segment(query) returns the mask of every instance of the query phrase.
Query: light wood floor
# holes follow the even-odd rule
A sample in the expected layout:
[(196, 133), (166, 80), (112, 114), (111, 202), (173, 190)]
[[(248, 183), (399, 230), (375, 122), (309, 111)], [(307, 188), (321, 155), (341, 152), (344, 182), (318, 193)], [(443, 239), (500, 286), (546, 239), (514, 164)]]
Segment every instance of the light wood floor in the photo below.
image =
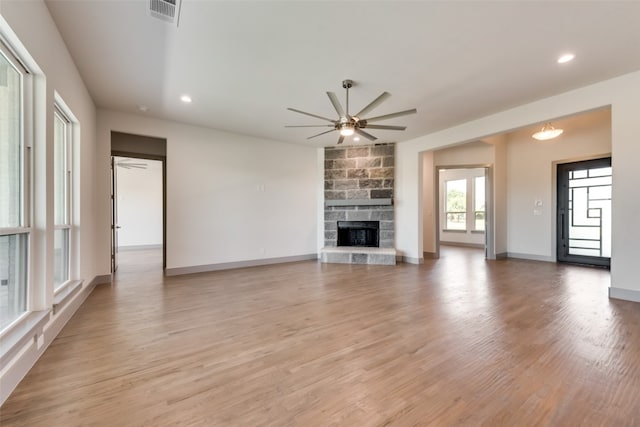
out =
[(0, 425), (49, 426), (103, 425), (108, 426), (411, 426), (415, 425), (558, 426), (640, 426), (640, 304), (607, 299), (609, 271), (519, 260), (485, 261), (476, 249), (452, 248), (444, 250), (441, 260), (429, 260), (423, 265), (374, 266), (330, 265), (305, 262), (167, 278), (161, 276), (159, 255), (141, 253), (138, 259), (123, 260), (115, 283), (97, 288), (1, 409)]

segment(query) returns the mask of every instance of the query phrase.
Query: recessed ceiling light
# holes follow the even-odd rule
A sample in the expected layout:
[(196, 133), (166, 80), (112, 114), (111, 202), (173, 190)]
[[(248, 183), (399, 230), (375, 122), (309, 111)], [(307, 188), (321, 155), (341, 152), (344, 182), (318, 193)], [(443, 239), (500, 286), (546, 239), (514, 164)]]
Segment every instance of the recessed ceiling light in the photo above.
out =
[(188, 95), (182, 95), (180, 99), (181, 99), (182, 102), (186, 103), (190, 103), (192, 102), (192, 98)]
[(353, 140), (357, 142), (358, 140), (359, 142), (360, 138), (356, 136), (356, 137), (353, 138)]
[(557, 62), (560, 64), (566, 63), (571, 61), (575, 58), (575, 54), (569, 53), (565, 54), (564, 54), (558, 58)]

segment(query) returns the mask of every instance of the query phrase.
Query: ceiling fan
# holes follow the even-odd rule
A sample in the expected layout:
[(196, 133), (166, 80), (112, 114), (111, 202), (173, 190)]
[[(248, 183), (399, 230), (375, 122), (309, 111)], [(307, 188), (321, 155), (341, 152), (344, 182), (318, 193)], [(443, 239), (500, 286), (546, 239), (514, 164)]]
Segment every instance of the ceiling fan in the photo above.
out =
[(412, 109), (365, 119), (363, 116), (370, 112), (390, 96), (390, 93), (384, 92), (355, 115), (349, 114), (349, 90), (355, 83), (351, 80), (344, 80), (341, 85), (346, 91), (346, 111), (343, 108), (334, 92), (326, 92), (339, 117), (335, 120), (325, 117), (292, 108), (287, 108), (288, 110), (324, 120), (332, 124), (320, 125), (290, 125), (284, 126), (289, 128), (302, 127), (333, 127), (333, 129), (308, 137), (307, 139), (311, 139), (334, 131), (340, 131), (340, 136), (337, 143), (341, 144), (346, 136), (350, 136), (355, 133), (375, 142), (377, 138), (362, 129), (398, 130), (403, 131), (407, 126), (376, 125), (370, 123), (411, 114), (417, 113), (416, 108)]

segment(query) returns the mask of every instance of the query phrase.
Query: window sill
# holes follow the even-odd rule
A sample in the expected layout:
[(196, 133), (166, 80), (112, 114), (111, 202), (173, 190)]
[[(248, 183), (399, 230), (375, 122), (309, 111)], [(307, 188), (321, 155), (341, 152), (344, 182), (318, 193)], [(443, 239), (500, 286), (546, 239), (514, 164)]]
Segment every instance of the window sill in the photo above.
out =
[(450, 233), (467, 233), (467, 230), (457, 229), (444, 229), (441, 231), (445, 232)]
[(36, 340), (38, 336), (42, 334), (44, 325), (49, 321), (50, 310), (33, 311), (21, 322), (2, 336), (2, 340), (0, 346), (0, 371), (4, 368), (30, 340)]
[(61, 310), (72, 298), (76, 294), (82, 289), (83, 280), (73, 280), (68, 282), (55, 292), (53, 303), (53, 314), (55, 314)]

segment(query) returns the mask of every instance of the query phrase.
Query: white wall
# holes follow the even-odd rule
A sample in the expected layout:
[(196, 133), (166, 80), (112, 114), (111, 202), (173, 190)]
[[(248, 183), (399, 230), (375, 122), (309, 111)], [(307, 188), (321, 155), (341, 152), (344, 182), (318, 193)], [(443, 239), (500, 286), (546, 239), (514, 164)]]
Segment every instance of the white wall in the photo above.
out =
[(165, 138), (167, 142), (167, 269), (194, 267), (273, 258), (293, 257), (317, 253), (317, 183), (323, 172), (318, 170), (317, 149), (224, 132), (211, 129), (139, 116), (99, 110), (97, 132), (99, 156), (98, 170), (101, 176), (99, 195), (100, 234), (106, 243), (101, 249), (104, 268), (108, 268), (109, 194), (108, 170), (110, 151), (110, 131), (116, 131)]
[(436, 214), (437, 216), (436, 208), (437, 206), (435, 198), (437, 194), (435, 190), (435, 176), (434, 155), (433, 151), (422, 152), (422, 180), (423, 178), (422, 188), (423, 234), (423, 252), (433, 256), (437, 255), (436, 226)]
[[(560, 137), (547, 141), (536, 141), (531, 136), (535, 129), (528, 128), (507, 134), (507, 173), (508, 251), (510, 256), (520, 256), (555, 261), (556, 243), (556, 164), (598, 157), (607, 157), (611, 152), (611, 120), (610, 109), (600, 111), (560, 120), (553, 120), (554, 127), (566, 129)], [(536, 206), (534, 201), (540, 201), (543, 206)]]
[(94, 215), (95, 173), (95, 107), (70, 55), (44, 3), (38, 0), (28, 1), (5, 1), (0, 2), (0, 35), (12, 45), (34, 75), (35, 97), (34, 101), (33, 198), (34, 217), (30, 244), (32, 248), (30, 279), (35, 285), (30, 297), (30, 309), (35, 310), (52, 310), (54, 300), (53, 279), (53, 124), (54, 92), (58, 94), (80, 123), (75, 133), (74, 159), (76, 170), (73, 181), (74, 206), (73, 217), (75, 254), (71, 278), (84, 280), (84, 289), (58, 311), (50, 316), (42, 337), (43, 345), (39, 347), (32, 340), (26, 343), (20, 354), (2, 368), (0, 402), (4, 400), (50, 343), (86, 296), (89, 283), (98, 275), (109, 272), (97, 267), (95, 260), (98, 255), (95, 231), (98, 223)]
[(611, 295), (640, 301), (640, 284), (636, 274), (637, 250), (634, 242), (640, 241), (640, 229), (627, 227), (640, 213), (640, 199), (626, 197), (637, 192), (636, 183), (640, 181), (640, 169), (635, 165), (640, 155), (640, 146), (637, 142), (640, 129), (637, 113), (640, 109), (640, 72), (635, 72), (524, 105), (409, 141), (397, 145), (396, 154), (396, 235), (397, 249), (409, 260), (418, 262), (422, 256), (422, 234), (418, 235), (412, 230), (420, 230), (422, 218), (421, 199), (421, 152), (511, 131), (532, 124), (608, 106), (612, 108), (613, 216), (613, 230), (611, 280)]
[[(129, 159), (127, 163), (140, 163), (146, 165), (146, 169), (117, 167), (117, 191), (118, 229), (118, 244), (119, 248), (146, 246), (153, 246), (162, 245), (162, 221), (163, 215), (162, 184), (162, 162), (157, 160), (137, 159)], [(117, 156), (116, 162), (125, 159)]]
[[(508, 221), (507, 200), (507, 140), (506, 135), (499, 135), (491, 138), (486, 138), (485, 141), (491, 143), (494, 148), (494, 162), (492, 171), (493, 175), (492, 180), (493, 186), (488, 189), (492, 193), (487, 197), (493, 202), (493, 210), (488, 217), (487, 232), (489, 236), (493, 231), (493, 237), (494, 249), (493, 253), (498, 259), (507, 255), (507, 238), (508, 234), (507, 225)], [(492, 239), (488, 239), (489, 244)]]
[(435, 165), (440, 167), (449, 166), (455, 167), (488, 165), (494, 163), (494, 150), (491, 144), (481, 141), (476, 141), (468, 143), (434, 151), (434, 161)]

